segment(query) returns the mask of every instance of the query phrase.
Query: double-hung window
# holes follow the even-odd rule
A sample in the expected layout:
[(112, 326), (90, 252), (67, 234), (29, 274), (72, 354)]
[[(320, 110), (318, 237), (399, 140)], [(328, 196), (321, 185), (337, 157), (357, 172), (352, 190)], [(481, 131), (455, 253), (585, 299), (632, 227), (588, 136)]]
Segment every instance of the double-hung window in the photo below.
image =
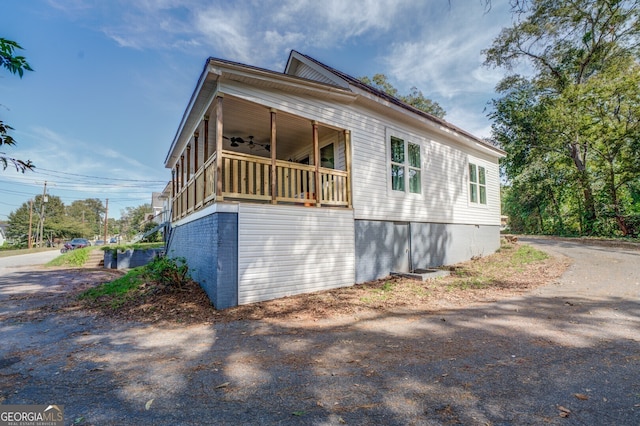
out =
[(421, 154), (420, 145), (409, 142), (391, 135), (390, 140), (391, 186), (392, 190), (420, 194), (421, 192)]
[(471, 163), (469, 163), (469, 199), (471, 203), (485, 205), (487, 204), (486, 181), (486, 172), (484, 167)]

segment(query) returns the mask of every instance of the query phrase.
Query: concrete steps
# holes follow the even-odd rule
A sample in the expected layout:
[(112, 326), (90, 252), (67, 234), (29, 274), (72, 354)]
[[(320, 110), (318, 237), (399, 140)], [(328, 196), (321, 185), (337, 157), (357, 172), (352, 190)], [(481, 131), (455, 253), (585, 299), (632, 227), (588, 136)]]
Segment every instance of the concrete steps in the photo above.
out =
[(104, 268), (104, 254), (103, 250), (99, 249), (94, 249), (89, 252), (89, 258), (82, 268)]

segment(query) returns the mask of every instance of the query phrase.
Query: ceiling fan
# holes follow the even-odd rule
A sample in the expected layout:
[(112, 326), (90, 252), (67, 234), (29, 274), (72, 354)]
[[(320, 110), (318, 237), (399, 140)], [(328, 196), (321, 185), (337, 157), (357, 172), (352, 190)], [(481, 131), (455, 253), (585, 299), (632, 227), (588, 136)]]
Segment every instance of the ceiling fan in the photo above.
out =
[(230, 147), (238, 147), (240, 143), (247, 143), (248, 149), (253, 149), (257, 146), (261, 147), (269, 152), (270, 150), (270, 144), (265, 144), (254, 142), (254, 136), (251, 135), (247, 137), (248, 141), (246, 141), (241, 137), (228, 137), (224, 136), (224, 138), (230, 140)]

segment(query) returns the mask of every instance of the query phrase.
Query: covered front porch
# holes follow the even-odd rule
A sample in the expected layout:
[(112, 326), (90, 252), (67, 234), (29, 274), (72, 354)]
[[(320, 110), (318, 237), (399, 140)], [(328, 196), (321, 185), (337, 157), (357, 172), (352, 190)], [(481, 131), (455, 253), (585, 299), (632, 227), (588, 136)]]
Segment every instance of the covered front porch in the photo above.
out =
[(351, 207), (351, 184), (350, 131), (326, 125), (234, 96), (216, 93), (212, 101), (203, 110), (200, 119), (187, 118), (183, 126), (191, 125), (194, 131), (181, 151), (175, 151), (171, 185), (172, 220), (178, 220), (214, 202), (225, 201), (296, 205), (303, 207)]

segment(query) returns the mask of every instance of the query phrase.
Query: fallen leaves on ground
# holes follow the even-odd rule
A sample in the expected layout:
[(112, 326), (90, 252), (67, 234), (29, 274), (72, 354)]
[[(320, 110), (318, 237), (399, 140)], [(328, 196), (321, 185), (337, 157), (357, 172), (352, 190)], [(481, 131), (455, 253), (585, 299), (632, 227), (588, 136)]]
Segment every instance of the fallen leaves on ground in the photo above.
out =
[(551, 258), (522, 265), (512, 265), (510, 258), (520, 244), (512, 244), (493, 255), (450, 266), (452, 276), (423, 282), (401, 277), (391, 277), (349, 287), (304, 294), (240, 306), (219, 311), (214, 309), (205, 293), (198, 284), (192, 282), (180, 291), (164, 292), (146, 291), (116, 309), (109, 306), (108, 299), (96, 304), (82, 304), (86, 308), (91, 309), (103, 315), (128, 321), (187, 323), (207, 323), (240, 320), (260, 320), (264, 319), (316, 321), (321, 319), (344, 315), (359, 315), (371, 312), (409, 310), (432, 312), (480, 303), (490, 302), (524, 293), (533, 288), (553, 282), (564, 272), (570, 262), (565, 258)]

